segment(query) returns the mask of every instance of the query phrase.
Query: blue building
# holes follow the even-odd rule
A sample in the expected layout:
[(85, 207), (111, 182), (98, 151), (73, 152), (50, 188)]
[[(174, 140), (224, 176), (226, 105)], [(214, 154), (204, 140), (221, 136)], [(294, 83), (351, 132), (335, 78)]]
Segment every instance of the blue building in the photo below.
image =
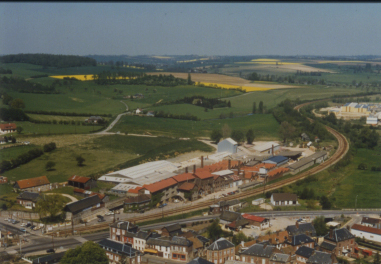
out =
[(238, 152), (237, 151), (238, 143), (234, 141), (234, 140), (230, 138), (227, 138), (219, 142), (217, 148), (218, 152), (228, 152), (233, 154)]
[(288, 158), (287, 158), (283, 156), (274, 156), (262, 162), (264, 163), (275, 164), (276, 166), (280, 166), (287, 163), (288, 162)]

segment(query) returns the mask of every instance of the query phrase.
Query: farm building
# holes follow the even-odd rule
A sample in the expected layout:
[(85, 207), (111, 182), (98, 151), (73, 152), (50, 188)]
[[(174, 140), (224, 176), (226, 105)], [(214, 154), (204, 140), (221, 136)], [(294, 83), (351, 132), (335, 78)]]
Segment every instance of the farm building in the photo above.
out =
[(270, 220), (267, 218), (265, 218), (248, 214), (244, 213), (246, 214), (242, 214), (243, 218), (248, 220), (250, 225), (256, 226), (260, 228), (260, 230), (262, 230), (270, 227)]
[(295, 174), (306, 169), (311, 166), (312, 166), (317, 163), (321, 163), (326, 159), (328, 158), (328, 153), (324, 151), (320, 151), (315, 153), (296, 162), (288, 166), (289, 169), (292, 174)]
[(278, 143), (274, 142), (266, 142), (266, 143), (258, 145), (259, 146), (254, 146), (254, 149), (255, 151), (260, 153), (261, 154), (269, 154), (274, 155), (278, 153), (279, 153), (280, 149), (280, 145)]
[(0, 176), (0, 184), (4, 184), (8, 182), (8, 178), (4, 176)]
[(49, 181), (46, 176), (40, 176), (42, 177), (38, 177), (22, 180), (16, 181), (16, 182), (13, 187), (14, 188), (18, 190), (28, 191), (33, 192), (37, 192), (49, 190), (51, 189), (51, 185)]
[(362, 238), (364, 238), (368, 240), (378, 242), (380, 243), (381, 241), (381, 229), (367, 226), (360, 225), (358, 224), (354, 224), (351, 229), (351, 233), (357, 237)]
[(6, 124), (0, 124), (0, 133), (5, 134), (5, 133), (9, 133), (16, 132), (17, 126), (15, 123), (8, 123)]
[(90, 116), (90, 118), (86, 119), (85, 122), (90, 123), (96, 124), (99, 123), (103, 122), (103, 118), (99, 116)]
[(275, 206), (292, 205), (298, 205), (297, 196), (296, 194), (286, 193), (273, 193), (271, 196), (271, 204)]
[(263, 163), (274, 164), (277, 166), (280, 166), (287, 163), (288, 162), (288, 158), (283, 156), (274, 156), (264, 161), (263, 162)]
[(109, 211), (104, 206), (104, 204), (97, 194), (77, 201), (66, 204), (63, 210), (66, 212), (66, 220), (72, 220), (73, 223), (76, 224), (80, 223), (81, 220), (92, 219), (96, 219), (96, 215), (100, 215)]
[(372, 115), (368, 116), (366, 120), (366, 124), (372, 125), (376, 125), (378, 124), (378, 120), (377, 116), (373, 116)]
[(111, 182), (117, 184), (121, 183), (130, 184), (135, 184), (141, 186), (145, 184), (149, 184), (165, 179), (169, 178), (176, 175), (176, 173), (172, 173), (178, 169), (173, 163), (163, 160), (159, 161), (149, 162), (118, 171), (106, 174), (100, 177), (97, 181)]
[(277, 155), (282, 156), (283, 156), (293, 160), (297, 160), (302, 156), (302, 152), (300, 151), (282, 151)]
[(370, 227), (377, 228), (381, 229), (381, 218), (375, 218), (367, 217), (363, 217), (361, 223), (361, 225)]
[(40, 197), (40, 194), (38, 193), (28, 192), (26, 191), (22, 193), (17, 197), (17, 203), (28, 209), (33, 209), (36, 205), (37, 202)]
[(216, 152), (224, 152), (233, 153), (231, 154), (237, 153), (238, 143), (234, 141), (234, 140), (230, 138), (226, 138), (218, 143), (217, 147), (218, 151)]
[(83, 189), (88, 190), (92, 188), (97, 187), (97, 184), (95, 180), (91, 178), (82, 176), (72, 175), (68, 180), (68, 185), (79, 188)]
[(86, 198), (87, 197), (95, 195), (99, 195), (98, 196), (102, 201), (103, 202), (108, 202), (110, 197), (104, 194), (97, 193), (90, 191), (82, 189), (76, 188), (75, 187), (73, 191), (75, 195), (81, 196)]

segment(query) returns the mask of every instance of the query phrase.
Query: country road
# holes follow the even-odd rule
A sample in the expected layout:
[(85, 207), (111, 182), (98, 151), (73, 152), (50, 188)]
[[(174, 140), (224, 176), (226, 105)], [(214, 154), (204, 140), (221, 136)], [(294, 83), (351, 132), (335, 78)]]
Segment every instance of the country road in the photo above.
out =
[(99, 132), (93, 134), (98, 134), (99, 136), (99, 134), (103, 135), (110, 134), (115, 134), (117, 133), (111, 132), (107, 132), (112, 129), (117, 122), (118, 122), (121, 117), (122, 116), (127, 114), (129, 109), (127, 104), (125, 102), (121, 101), (119, 102), (123, 103), (126, 107), (126, 112), (119, 114), (115, 119), (106, 129)]

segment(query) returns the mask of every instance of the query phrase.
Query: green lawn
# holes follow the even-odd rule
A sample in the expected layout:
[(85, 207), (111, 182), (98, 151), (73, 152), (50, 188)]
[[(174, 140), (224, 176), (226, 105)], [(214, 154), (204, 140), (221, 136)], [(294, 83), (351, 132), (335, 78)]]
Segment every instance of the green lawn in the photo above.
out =
[[(55, 115), (29, 114), (28, 112), (28, 116), (34, 120), (39, 121), (51, 121), (56, 120), (57, 122), (62, 121), (78, 121), (82, 122), (89, 118), (89, 116), (67, 116)], [(110, 119), (110, 118), (105, 117), (101, 117), (107, 121), (111, 120)]]
[(193, 121), (164, 118), (129, 116), (123, 116), (112, 131), (116, 132), (118, 131), (126, 133), (139, 133), (139, 134), (148, 132), (154, 135), (160, 135), (178, 137), (209, 137), (212, 130), (215, 129), (220, 129), (224, 124), (228, 124), (233, 129), (240, 129), (246, 131), (251, 128), (254, 130), (257, 139), (278, 139), (278, 133), (279, 125), (271, 114), (265, 114), (261, 115), (255, 115), (232, 118), (212, 120)]
[(30, 150), (37, 148), (41, 148), (40, 146), (32, 145), (21, 145), (23, 146), (12, 147), (0, 150), (0, 156), (1, 160), (9, 160), (17, 158), (18, 156), (27, 152)]
[[(85, 133), (86, 134), (98, 130), (102, 128), (102, 126), (89, 126), (78, 125), (50, 124), (40, 124), (32, 123), (28, 121), (17, 121), (15, 122), (17, 126), (21, 126), (23, 129), (22, 134), (37, 134), (35, 135), (44, 134), (81, 134)], [(15, 134), (15, 135), (17, 139), (17, 134)]]

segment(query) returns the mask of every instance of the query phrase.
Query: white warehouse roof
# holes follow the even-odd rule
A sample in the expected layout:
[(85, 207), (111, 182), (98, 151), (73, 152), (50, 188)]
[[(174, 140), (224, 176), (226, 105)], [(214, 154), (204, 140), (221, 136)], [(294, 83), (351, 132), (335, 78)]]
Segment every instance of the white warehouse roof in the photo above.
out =
[(227, 175), (234, 174), (234, 172), (230, 170), (221, 170), (223, 171), (218, 171), (211, 173), (214, 175), (224, 176)]
[(231, 138), (227, 138), (222, 141), (227, 141), (232, 144), (235, 145), (239, 144), (238, 143), (232, 139)]
[(272, 146), (276, 147), (280, 145), (279, 144), (275, 142), (267, 142), (258, 146), (254, 146), (254, 149), (257, 151), (261, 152), (272, 148)]

